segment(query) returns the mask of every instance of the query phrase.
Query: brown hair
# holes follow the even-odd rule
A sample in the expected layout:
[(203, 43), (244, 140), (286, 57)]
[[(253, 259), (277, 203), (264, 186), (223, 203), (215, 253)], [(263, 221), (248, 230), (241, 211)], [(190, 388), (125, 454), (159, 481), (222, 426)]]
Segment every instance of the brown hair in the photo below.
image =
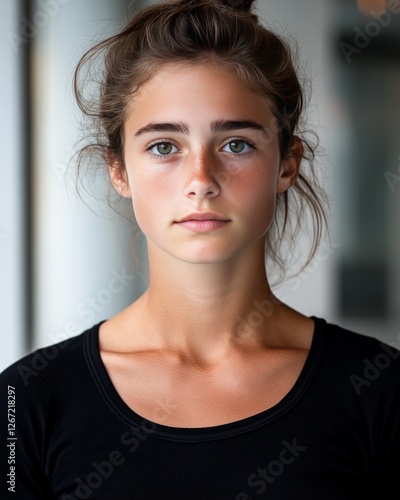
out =
[[(316, 144), (311, 144), (299, 130), (304, 104), (304, 95), (294, 65), (291, 49), (286, 41), (260, 24), (252, 9), (253, 0), (172, 0), (145, 8), (134, 15), (126, 27), (117, 34), (97, 44), (83, 55), (76, 69), (74, 80), (75, 95), (80, 108), (91, 121), (93, 128), (93, 140), (80, 149), (78, 160), (78, 173), (84, 157), (93, 153), (100, 153), (103, 159), (112, 157), (124, 170), (124, 123), (128, 105), (141, 87), (155, 74), (162, 64), (174, 62), (194, 63), (205, 62), (215, 63), (231, 72), (250, 88), (267, 97), (276, 120), (276, 130), (279, 134), (281, 158), (295, 154), (296, 136), (302, 141), (303, 147), (302, 159), (310, 166), (308, 176), (301, 169), (295, 184), (287, 191), (277, 195), (275, 219), (266, 236), (266, 258), (277, 264), (281, 280), (285, 275), (285, 259), (281, 254), (285, 237), (290, 245), (286, 248), (291, 254), (295, 244), (295, 239), (308, 210), (311, 214), (313, 242), (306, 262), (299, 272), (309, 264), (315, 255), (327, 222), (324, 206), (327, 196), (319, 184), (314, 166)], [(99, 55), (104, 53), (104, 66), (101, 71), (98, 92), (90, 96), (84, 96), (88, 80)]]

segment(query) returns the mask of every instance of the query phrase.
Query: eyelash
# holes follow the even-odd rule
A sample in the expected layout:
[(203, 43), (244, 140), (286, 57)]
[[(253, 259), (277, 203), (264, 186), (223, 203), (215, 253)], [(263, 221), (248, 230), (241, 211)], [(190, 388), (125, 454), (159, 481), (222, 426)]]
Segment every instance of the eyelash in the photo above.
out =
[[(241, 156), (245, 155), (255, 149), (256, 149), (255, 145), (251, 141), (239, 138), (232, 138), (221, 147), (224, 148), (231, 143), (236, 142), (242, 142), (251, 148), (243, 153), (230, 153), (236, 156)], [(147, 152), (151, 152), (151, 149), (160, 144), (170, 144), (179, 150), (178, 146), (172, 141), (168, 139), (159, 139), (148, 144), (145, 149)], [(163, 155), (151, 153), (156, 157), (160, 158), (164, 158), (169, 156), (173, 153), (167, 155)]]
[(160, 158), (171, 156), (169, 155), (162, 155), (151, 153), (150, 149), (151, 150), (154, 147), (160, 144), (170, 144), (179, 150), (178, 146), (171, 141), (172, 140), (164, 139), (160, 139), (150, 143), (150, 144), (146, 146), (145, 150), (150, 153), (157, 157), (161, 157)]
[(256, 149), (255, 144), (248, 140), (242, 139), (238, 137), (236, 138), (232, 138), (227, 142), (224, 144), (223, 148), (224, 148), (231, 143), (236, 142), (241, 142), (249, 146), (249, 150), (246, 151), (242, 153), (230, 153), (236, 156), (241, 156), (245, 155), (255, 149)]

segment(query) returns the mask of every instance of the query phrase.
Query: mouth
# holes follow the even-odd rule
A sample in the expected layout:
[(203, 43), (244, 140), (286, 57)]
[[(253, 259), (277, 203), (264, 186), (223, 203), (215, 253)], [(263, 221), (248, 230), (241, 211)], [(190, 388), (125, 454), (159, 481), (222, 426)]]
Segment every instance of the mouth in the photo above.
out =
[(191, 221), (213, 221), (228, 222), (229, 220), (224, 217), (220, 215), (215, 213), (208, 212), (206, 213), (196, 213), (190, 214), (178, 221), (175, 222), (180, 223)]
[(190, 230), (196, 232), (208, 232), (223, 228), (230, 222), (229, 220), (209, 219), (195, 220), (197, 219), (191, 219), (183, 221), (176, 223), (185, 229)]

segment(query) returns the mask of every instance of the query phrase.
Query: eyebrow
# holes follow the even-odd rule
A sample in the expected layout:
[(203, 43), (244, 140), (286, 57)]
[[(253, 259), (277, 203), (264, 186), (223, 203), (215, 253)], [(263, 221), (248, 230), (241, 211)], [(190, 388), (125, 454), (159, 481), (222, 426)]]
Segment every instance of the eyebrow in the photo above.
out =
[[(211, 123), (211, 130), (214, 132), (221, 132), (238, 130), (243, 129), (251, 129), (260, 131), (267, 135), (269, 134), (266, 129), (260, 124), (251, 120), (217, 120)], [(152, 132), (175, 132), (189, 134), (189, 128), (185, 123), (179, 122), (167, 122), (165, 123), (151, 123), (141, 128), (135, 133), (135, 137)]]

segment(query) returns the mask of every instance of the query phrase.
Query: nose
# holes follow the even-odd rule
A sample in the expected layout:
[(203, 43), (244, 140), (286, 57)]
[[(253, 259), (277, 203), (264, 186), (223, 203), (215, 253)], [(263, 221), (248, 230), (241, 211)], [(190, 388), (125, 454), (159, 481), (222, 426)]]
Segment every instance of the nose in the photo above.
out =
[(188, 156), (184, 166), (185, 174), (186, 172), (185, 191), (186, 196), (200, 199), (205, 197), (212, 198), (216, 196), (220, 193), (220, 185), (218, 181), (218, 174), (220, 171), (217, 158), (204, 148)]

